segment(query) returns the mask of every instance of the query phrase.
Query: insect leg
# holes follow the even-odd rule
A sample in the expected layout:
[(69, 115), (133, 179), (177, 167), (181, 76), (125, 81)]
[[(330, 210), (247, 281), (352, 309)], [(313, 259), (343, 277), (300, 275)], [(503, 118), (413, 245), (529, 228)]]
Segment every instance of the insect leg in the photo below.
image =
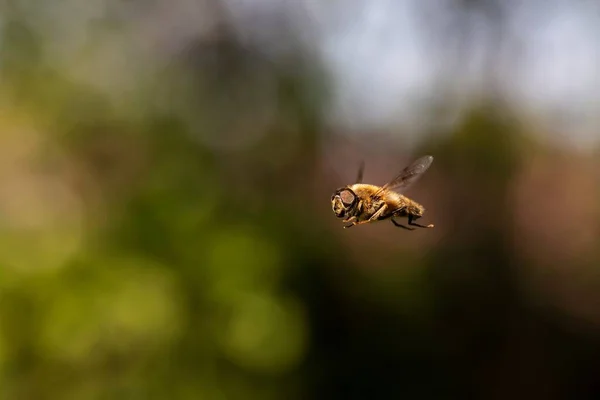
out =
[(353, 216), (348, 218), (342, 221), (345, 222), (352, 222), (348, 225), (344, 226), (344, 228), (348, 228), (354, 226), (357, 219), (357, 217), (355, 216)]
[(379, 219), (379, 218), (387, 209), (388, 208), (386, 204), (384, 203), (367, 221), (364, 221), (364, 223), (373, 222)]
[(416, 229), (415, 228), (411, 228), (401, 224), (394, 220), (394, 216), (393, 218), (392, 216), (391, 221), (395, 226), (400, 227), (404, 229), (411, 230), (411, 231)]
[(420, 217), (416, 217), (413, 215), (409, 214), (408, 217), (408, 224), (410, 225), (419, 227), (424, 228), (433, 228), (434, 226), (433, 224), (427, 225), (427, 226), (419, 224), (413, 221), (414, 220), (415, 220)]
[(387, 209), (387, 205), (384, 203), (368, 220), (364, 220), (359, 222), (353, 222), (352, 225), (343, 227), (346, 228), (355, 225), (363, 224), (373, 222), (379, 219), (379, 218)]

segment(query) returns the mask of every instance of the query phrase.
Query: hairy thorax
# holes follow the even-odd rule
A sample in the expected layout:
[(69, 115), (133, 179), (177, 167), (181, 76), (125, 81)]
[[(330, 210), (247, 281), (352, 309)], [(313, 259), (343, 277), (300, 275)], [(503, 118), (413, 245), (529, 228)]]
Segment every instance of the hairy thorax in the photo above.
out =
[(350, 187), (360, 199), (360, 210), (357, 210), (359, 220), (367, 219), (377, 211), (381, 207), (385, 204), (386, 208), (385, 213), (381, 215), (381, 220), (391, 215), (403, 216), (410, 214), (417, 216), (421, 216), (424, 211), (423, 207), (419, 204), (408, 198), (394, 191), (384, 191), (379, 198), (372, 196), (380, 190), (379, 186), (364, 184), (355, 184)]

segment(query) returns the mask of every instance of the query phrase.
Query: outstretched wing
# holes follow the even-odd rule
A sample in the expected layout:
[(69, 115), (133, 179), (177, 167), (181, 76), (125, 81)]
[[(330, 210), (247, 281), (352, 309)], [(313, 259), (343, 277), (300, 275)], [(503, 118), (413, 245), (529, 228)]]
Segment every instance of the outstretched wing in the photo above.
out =
[(356, 181), (355, 183), (362, 183), (364, 171), (365, 165), (364, 161), (361, 161), (358, 171)]
[(429, 155), (420, 158), (413, 162), (398, 175), (379, 189), (373, 196), (380, 196), (384, 191), (393, 190), (397, 192), (405, 190), (419, 179), (422, 175), (431, 165), (433, 161), (433, 157)]

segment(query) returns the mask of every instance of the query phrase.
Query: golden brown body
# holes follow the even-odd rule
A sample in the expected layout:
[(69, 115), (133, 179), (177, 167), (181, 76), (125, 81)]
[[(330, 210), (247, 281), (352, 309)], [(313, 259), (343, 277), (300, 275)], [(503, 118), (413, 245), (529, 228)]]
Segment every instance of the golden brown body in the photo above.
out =
[(431, 164), (433, 157), (427, 156), (421, 158), (406, 168), (393, 180), (381, 187), (373, 185), (360, 183), (362, 179), (363, 167), (359, 169), (357, 183), (338, 189), (332, 197), (332, 209), (338, 218), (344, 218), (344, 222), (350, 222), (345, 228), (356, 225), (390, 219), (394, 225), (411, 230), (415, 229), (397, 223), (394, 218), (408, 217), (408, 225), (431, 229), (432, 224), (426, 226), (418, 224), (414, 221), (423, 216), (425, 210), (422, 205), (391, 189), (395, 187), (406, 188), (418, 178)]

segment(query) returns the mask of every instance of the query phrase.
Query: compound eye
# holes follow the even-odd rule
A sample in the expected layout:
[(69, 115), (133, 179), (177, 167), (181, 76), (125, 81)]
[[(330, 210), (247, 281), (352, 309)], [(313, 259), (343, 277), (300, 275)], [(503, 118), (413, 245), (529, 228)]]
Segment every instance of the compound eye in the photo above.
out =
[(352, 192), (348, 190), (345, 190), (340, 192), (340, 197), (342, 201), (345, 206), (348, 206), (352, 205), (355, 200), (355, 196)]

